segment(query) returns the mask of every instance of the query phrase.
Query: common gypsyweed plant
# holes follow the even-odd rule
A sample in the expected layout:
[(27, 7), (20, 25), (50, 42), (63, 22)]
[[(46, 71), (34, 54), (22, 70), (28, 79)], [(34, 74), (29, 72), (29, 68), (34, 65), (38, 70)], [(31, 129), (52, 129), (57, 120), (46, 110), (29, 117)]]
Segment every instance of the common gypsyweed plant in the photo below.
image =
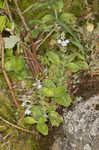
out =
[[(88, 66), (85, 60), (84, 53), (84, 49), (80, 42), (76, 36), (73, 32), (68, 26), (70, 24), (74, 24), (77, 18), (73, 15), (75, 14), (67, 13), (63, 12), (64, 2), (63, 0), (53, 0), (49, 1), (45, 1), (41, 3), (37, 2), (34, 5), (34, 10), (36, 10), (36, 7), (39, 6), (38, 9), (44, 9), (43, 10), (47, 8), (49, 11), (38, 19), (33, 18), (33, 20), (31, 20), (30, 25), (32, 22), (35, 26), (34, 30), (32, 32), (34, 39), (36, 39), (40, 33), (44, 32), (45, 37), (42, 41), (38, 47), (39, 50), (40, 48), (46, 52), (42, 52), (43, 56), (39, 56), (44, 69), (44, 73), (46, 74), (46, 79), (43, 79), (43, 81), (37, 80), (35, 84), (32, 85), (36, 88), (35, 94), (37, 95), (36, 101), (34, 105), (29, 104), (28, 106), (26, 101), (25, 102), (25, 106), (27, 105), (27, 106), (25, 112), (26, 117), (24, 119), (25, 123), (32, 125), (36, 125), (36, 129), (41, 133), (44, 135), (48, 135), (48, 128), (47, 124), (49, 120), (52, 126), (54, 126), (58, 127), (63, 120), (63, 119), (57, 111), (60, 105), (66, 107), (70, 105), (72, 101), (70, 95), (68, 94), (66, 82), (67, 76), (66, 71), (70, 71), (74, 73), (80, 71), (78, 70), (83, 70), (88, 69)], [(80, 52), (74, 51), (76, 52), (70, 53), (68, 51), (68, 46), (70, 43), (71, 49), (75, 48), (80, 50), (78, 51)], [(48, 48), (48, 43), (50, 44), (50, 48)], [(23, 104), (24, 106), (24, 101)]]
[[(75, 73), (79, 71), (79, 70), (83, 70), (88, 69), (88, 66), (85, 60), (84, 53), (84, 48), (81, 44), (78, 38), (75, 34), (69, 27), (69, 25), (71, 25), (75, 24), (76, 20), (76, 18), (74, 14), (65, 12), (64, 9), (64, 1), (62, 0), (45, 0), (47, 1), (39, 2), (35, 2), (33, 6), (33, 11), (35, 15), (28, 23), (30, 27), (32, 23), (34, 26), (33, 30), (31, 31), (33, 39), (37, 40), (39, 35), (42, 35), (43, 37), (40, 44), (37, 45), (37, 48), (41, 64), (42, 64), (46, 78), (42, 80), (36, 79), (36, 81), (33, 85), (33, 97), (29, 102), (27, 98), (23, 98), (23, 101), (21, 107), (24, 107), (25, 110), (24, 115), (24, 123), (30, 125), (30, 127), (32, 126), (36, 126), (36, 128), (41, 134), (46, 135), (48, 134), (48, 123), (52, 124), (50, 125), (58, 127), (63, 120), (62, 116), (57, 111), (60, 107), (61, 106), (68, 107), (71, 103), (72, 101), (70, 95), (68, 94), (66, 80), (68, 76), (67, 72), (69, 71)], [(11, 56), (9, 60), (6, 57), (5, 67), (7, 71), (13, 71), (16, 73), (20, 72), (24, 70), (24, 60), (12, 55), (13, 54), (8, 54)], [(20, 40), (15, 37), (11, 37), (8, 39), (12, 42), (10, 43), (16, 42), (13, 44), (15, 44)], [(7, 47), (9, 46), (7, 42), (7, 40), (5, 40), (5, 44), (8, 49), (13, 47)], [(25, 37), (25, 42), (28, 42), (28, 37)], [(20, 30), (24, 27), (23, 26), (19, 28)], [(1, 23), (5, 25), (7, 24), (5, 23)], [(4, 28), (0, 30), (2, 31), (5, 28), (3, 27)], [(36, 10), (38, 13), (35, 14)]]

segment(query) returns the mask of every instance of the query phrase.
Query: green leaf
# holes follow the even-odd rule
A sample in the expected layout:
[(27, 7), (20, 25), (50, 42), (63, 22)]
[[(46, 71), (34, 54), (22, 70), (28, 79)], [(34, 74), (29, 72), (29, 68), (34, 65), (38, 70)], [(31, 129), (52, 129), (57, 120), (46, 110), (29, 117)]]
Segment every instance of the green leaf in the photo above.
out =
[(48, 88), (44, 87), (41, 89), (41, 92), (43, 96), (52, 97), (54, 96), (54, 92), (52, 88)]
[(38, 29), (34, 29), (31, 33), (32, 33), (32, 38), (37, 38), (37, 37), (39, 34), (39, 30)]
[(57, 112), (53, 111), (52, 110), (49, 114), (49, 118), (52, 126), (54, 126), (58, 127), (60, 124), (61, 122), (62, 124), (63, 120), (62, 116), (60, 116)]
[(64, 1), (62, 0), (54, 0), (53, 2), (52, 0), (52, 4), (50, 1), (51, 7), (52, 8), (54, 9), (52, 10), (57, 10), (57, 12), (61, 12), (63, 9), (64, 5)]
[(71, 39), (71, 43), (78, 47), (83, 53), (84, 55), (84, 49), (82, 45), (80, 44), (79, 40), (74, 41), (72, 40)]
[(52, 30), (52, 25), (42, 24), (40, 26), (40, 31), (49, 32)]
[(73, 72), (77, 72), (81, 69), (80, 68), (77, 64), (73, 63), (67, 63), (66, 66), (67, 69)]
[(48, 88), (55, 89), (56, 87), (56, 86), (53, 81), (49, 79), (45, 79), (42, 84), (43, 86)]
[(50, 51), (49, 50), (46, 54), (46, 56), (47, 56), (49, 61), (54, 64), (59, 64), (60, 63), (60, 59), (58, 55), (54, 52)]
[(0, 32), (1, 32), (5, 29), (7, 20), (7, 16), (0, 16)]
[(37, 121), (32, 117), (25, 117), (24, 120), (24, 122), (31, 125), (37, 123)]
[(79, 53), (75, 53), (74, 56), (75, 54), (75, 58), (83, 60), (85, 60), (85, 59), (84, 55), (83, 55)]
[(68, 24), (75, 24), (75, 23), (77, 19), (74, 14), (70, 13), (62, 13), (62, 16), (61, 14), (60, 19), (64, 22)]
[(7, 127), (4, 125), (5, 126), (1, 125), (0, 126), (0, 132), (3, 132), (7, 130)]
[(67, 56), (66, 61), (71, 62), (75, 60), (85, 60), (85, 59), (84, 55), (83, 55), (79, 53), (76, 52), (72, 54)]
[(24, 67), (25, 63), (24, 59), (17, 57), (15, 57), (13, 61), (13, 70), (16, 72), (22, 71), (22, 70)]
[(52, 99), (54, 102), (64, 106), (67, 107), (71, 104), (72, 101), (69, 94), (67, 93), (65, 93), (65, 95), (61, 97), (55, 97)]
[[(0, 8), (4, 8), (5, 6), (4, 0), (0, 0)], [(1, 20), (0, 19), (0, 21), (1, 21)]]
[(42, 22), (45, 23), (51, 23), (54, 19), (54, 17), (52, 15), (48, 14), (47, 14), (42, 18)]
[(77, 64), (81, 70), (87, 70), (88, 68), (88, 64), (84, 61), (81, 61), (77, 62)]
[(45, 116), (45, 112), (42, 110), (41, 106), (37, 106), (36, 105), (32, 106), (32, 108), (30, 110), (33, 116), (36, 120), (38, 120), (43, 117)]
[(14, 56), (12, 56), (12, 58), (11, 56), (9, 60), (9, 58), (6, 59), (5, 66), (6, 71), (12, 71), (17, 72), (21, 71), (24, 67), (25, 62), (24, 59)]
[(56, 97), (60, 97), (65, 95), (66, 93), (66, 88), (63, 86), (59, 87), (57, 87), (54, 92), (54, 96)]
[(36, 128), (40, 133), (44, 135), (48, 135), (48, 128), (45, 122), (41, 117), (40, 120), (39, 120), (37, 125)]

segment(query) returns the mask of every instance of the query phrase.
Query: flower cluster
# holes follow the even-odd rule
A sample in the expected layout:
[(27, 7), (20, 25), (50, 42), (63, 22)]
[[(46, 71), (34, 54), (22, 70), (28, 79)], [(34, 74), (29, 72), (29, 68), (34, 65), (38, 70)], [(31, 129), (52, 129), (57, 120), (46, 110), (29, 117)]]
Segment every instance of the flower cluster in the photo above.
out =
[[(31, 114), (31, 110), (29, 109), (33, 106), (30, 104), (29, 103), (30, 96), (23, 95), (21, 99), (23, 101), (21, 105), (21, 106), (26, 108), (25, 111), (25, 115), (30, 115)], [(41, 81), (36, 79), (36, 83), (32, 84), (32, 86), (34, 86), (38, 89), (42, 88)]]
[(28, 104), (28, 99), (31, 97), (28, 97), (24, 95), (23, 94), (22, 101), (23, 101), (21, 105), (23, 108), (25, 106), (26, 107), (24, 115), (25, 114), (26, 115), (30, 115), (31, 114), (30, 107), (31, 109), (32, 105)]
[(27, 107), (25, 111), (25, 115), (30, 115), (31, 113), (30, 109), (32, 106), (31, 105), (27, 105)]
[(42, 86), (41, 81), (36, 79), (36, 83), (32, 84), (32, 86), (36, 86), (38, 90), (39, 89), (43, 87)]
[(56, 41), (58, 42), (56, 43), (61, 44), (62, 47), (66, 47), (67, 45), (70, 41), (67, 39), (65, 39), (65, 35), (64, 31), (61, 35), (61, 38)]

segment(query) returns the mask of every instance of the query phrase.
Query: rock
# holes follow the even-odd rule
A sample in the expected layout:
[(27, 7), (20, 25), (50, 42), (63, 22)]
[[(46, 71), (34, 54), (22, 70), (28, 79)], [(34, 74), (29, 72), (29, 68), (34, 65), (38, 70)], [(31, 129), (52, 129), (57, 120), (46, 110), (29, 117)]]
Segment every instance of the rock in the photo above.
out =
[(51, 149), (52, 150), (61, 150), (62, 148), (62, 141), (61, 137), (56, 137), (55, 141)]
[(99, 150), (99, 95), (92, 97), (88, 100), (80, 102), (80, 103), (75, 105), (72, 110), (67, 112), (65, 111), (63, 115), (64, 119), (63, 127), (64, 133), (66, 137), (64, 138), (62, 142), (62, 146), (60, 150)]
[(61, 127), (61, 133), (62, 131), (64, 136), (60, 137), (56, 137), (56, 138), (52, 146), (51, 150), (99, 150), (99, 95), (96, 96), (89, 98), (91, 99), (86, 100), (82, 100), (82, 101), (78, 103), (78, 102), (73, 105), (72, 110), (67, 111), (67, 109), (64, 109), (63, 118), (64, 116), (64, 121), (63, 126), (62, 124), (63, 130)]

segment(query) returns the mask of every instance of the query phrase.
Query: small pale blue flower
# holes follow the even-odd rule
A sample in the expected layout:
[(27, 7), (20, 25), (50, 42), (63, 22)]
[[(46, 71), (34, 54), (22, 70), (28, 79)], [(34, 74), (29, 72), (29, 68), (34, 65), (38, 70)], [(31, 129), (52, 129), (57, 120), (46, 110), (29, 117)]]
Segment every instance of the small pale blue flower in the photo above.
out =
[(61, 44), (62, 41), (60, 39), (56, 41), (58, 42), (56, 43)]

